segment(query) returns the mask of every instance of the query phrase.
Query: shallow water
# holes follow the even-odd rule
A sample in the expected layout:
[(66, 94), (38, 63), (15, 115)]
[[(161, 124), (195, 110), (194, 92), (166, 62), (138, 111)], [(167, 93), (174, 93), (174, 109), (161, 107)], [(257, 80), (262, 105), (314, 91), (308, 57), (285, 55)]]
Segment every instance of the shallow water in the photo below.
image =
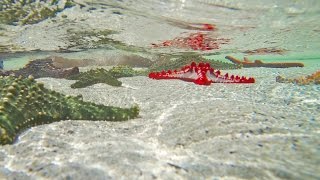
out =
[[(306, 76), (320, 70), (320, 0), (284, 0), (280, 1), (270, 0), (259, 1), (255, 0), (128, 0), (74, 0), (71, 7), (66, 7), (66, 1), (58, 0), (56, 4), (36, 0), (31, 5), (37, 4), (39, 9), (45, 7), (61, 9), (49, 17), (47, 13), (35, 19), (30, 13), (17, 20), (8, 20), (10, 5), (4, 6), (0, 3), (0, 58), (4, 63), (4, 70), (19, 69), (32, 60), (45, 58), (51, 56), (60, 56), (65, 58), (94, 60), (107, 64), (114, 59), (119, 60), (125, 55), (130, 57), (136, 55), (155, 61), (161, 56), (180, 56), (191, 52), (207, 58), (228, 62), (225, 56), (230, 55), (241, 59), (246, 56), (251, 60), (260, 59), (265, 62), (301, 62), (306, 66), (302, 68), (269, 69), (265, 68), (246, 68), (224, 71), (232, 73), (256, 77), (256, 83), (251, 86), (238, 86), (219, 84), (204, 87), (177, 81), (153, 81), (144, 77), (123, 78), (125, 89), (118, 90), (111, 87), (99, 84), (89, 88), (74, 90), (68, 87), (73, 81), (48, 78), (37, 80), (44, 83), (46, 87), (66, 94), (75, 95), (82, 94), (85, 100), (108, 105), (126, 107), (136, 103), (141, 107), (141, 117), (126, 124), (97, 124), (88, 122), (84, 128), (80, 122), (65, 122), (32, 129), (24, 134), (19, 142), (1, 149), (0, 172), (4, 177), (37, 178), (54, 178), (57, 172), (60, 179), (67, 177), (78, 179), (77, 172), (89, 172), (82, 177), (101, 178), (117, 178), (131, 175), (136, 178), (201, 178), (306, 179), (320, 179), (319, 169), (320, 145), (319, 133), (320, 87), (315, 84), (300, 86), (293, 84), (284, 84), (275, 82), (275, 76), (293, 77)], [(184, 43), (178, 43), (174, 46), (163, 46), (164, 41), (184, 38), (200, 32), (213, 41), (221, 39), (212, 50), (203, 50), (190, 47)], [(56, 142), (55, 136), (70, 131), (64, 126), (70, 126), (71, 131), (81, 131)], [(92, 136), (92, 151), (85, 146), (78, 146), (82, 139), (90, 141), (83, 132)], [(134, 152), (130, 149), (126, 152), (117, 152), (105, 142), (123, 142), (113, 146), (116, 148), (136, 148)], [(53, 142), (59, 145), (58, 150), (61, 154), (56, 157), (50, 154), (54, 145), (48, 147), (42, 144)], [(29, 148), (26, 152), (29, 157), (20, 161), (19, 149), (25, 146)], [(110, 153), (124, 157), (118, 161), (107, 155)], [(270, 51), (248, 52), (265, 47)], [(32, 173), (27, 169), (37, 169), (38, 165), (43, 168)], [(100, 149), (99, 142), (107, 151), (105, 155)], [(101, 159), (96, 157), (97, 152), (102, 153)], [(204, 135), (202, 129), (208, 129), (208, 134)], [(91, 168), (97, 170), (96, 174), (91, 172)], [(97, 125), (98, 130), (91, 135)], [(111, 128), (104, 133), (103, 128)], [(48, 164), (43, 158), (53, 162)], [(169, 162), (170, 168), (163, 166)], [(212, 25), (213, 29), (208, 28), (207, 24)], [(180, 90), (173, 92), (168, 88)], [(23, 164), (32, 160), (32, 164)], [(38, 156), (32, 158), (33, 152)], [(41, 148), (42, 152), (34, 152)], [(38, 139), (40, 143), (32, 142)]]

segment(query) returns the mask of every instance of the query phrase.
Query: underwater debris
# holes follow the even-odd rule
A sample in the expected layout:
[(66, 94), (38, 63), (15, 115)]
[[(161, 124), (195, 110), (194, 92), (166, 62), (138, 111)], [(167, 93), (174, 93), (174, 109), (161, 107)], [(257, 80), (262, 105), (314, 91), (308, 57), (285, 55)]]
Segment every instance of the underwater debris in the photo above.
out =
[(254, 62), (250, 61), (249, 61), (245, 56), (243, 61), (242, 61), (234, 57), (230, 56), (226, 56), (225, 58), (229, 60), (235, 64), (241, 65), (246, 68), (249, 67), (259, 67), (276, 68), (282, 68), (299, 67), (304, 67), (304, 64), (302, 63), (284, 62), (269, 63), (265, 63), (260, 60), (255, 60)]
[(122, 108), (110, 106), (106, 106), (83, 101), (81, 96), (67, 96), (57, 92), (44, 88), (43, 84), (36, 82), (32, 76), (28, 78), (8, 76), (4, 77), (0, 77), (0, 86), (1, 90), (0, 97), (0, 144), (9, 144), (13, 143), (19, 133), (25, 129), (35, 126), (59, 121), (62, 120), (91, 120), (122, 121), (138, 117), (139, 109), (136, 105), (131, 108)]

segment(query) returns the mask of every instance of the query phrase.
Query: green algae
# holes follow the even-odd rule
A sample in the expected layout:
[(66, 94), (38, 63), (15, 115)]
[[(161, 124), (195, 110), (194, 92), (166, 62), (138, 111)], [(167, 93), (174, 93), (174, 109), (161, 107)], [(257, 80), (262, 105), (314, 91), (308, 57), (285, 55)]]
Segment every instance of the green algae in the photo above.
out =
[(9, 144), (13, 143), (19, 133), (24, 129), (38, 125), (50, 123), (62, 120), (93, 120), (122, 121), (137, 117), (139, 112), (139, 109), (136, 105), (131, 108), (122, 108), (110, 106), (106, 106), (83, 101), (81, 96), (67, 96), (62, 94), (45, 88), (43, 84), (37, 83), (32, 77), (26, 78), (18, 78), (11, 76), (0, 77), (0, 137), (0, 144)]
[(76, 4), (71, 0), (61, 1), (63, 0), (42, 0), (38, 1), (32, 0), (21, 0), (17, 1), (7, 0), (2, 0), (0, 3), (0, 23), (4, 24), (13, 25), (18, 25), (35, 24), (51, 17), (55, 17), (57, 13), (62, 11), (67, 8), (70, 8)]

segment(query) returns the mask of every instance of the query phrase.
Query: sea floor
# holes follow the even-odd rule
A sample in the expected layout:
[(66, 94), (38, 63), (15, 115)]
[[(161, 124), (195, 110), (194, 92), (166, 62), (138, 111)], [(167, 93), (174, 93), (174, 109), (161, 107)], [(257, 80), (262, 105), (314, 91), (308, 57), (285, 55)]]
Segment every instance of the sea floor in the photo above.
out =
[(74, 81), (61, 79), (45, 78), (37, 79), (38, 82), (43, 82), (46, 87), (63, 93), (73, 95), (82, 94), (84, 100), (107, 105), (126, 107), (138, 104), (141, 110), (140, 117), (126, 122), (115, 122), (65, 121), (34, 127), (21, 134), (16, 144), (3, 146), (0, 150), (0, 177), (8, 179), (150, 179), (158, 178), (163, 179), (301, 179), (319, 179), (320, 145), (319, 133), (320, 101), (320, 86), (314, 85), (298, 86), (294, 84), (282, 84), (275, 81), (276, 75), (295, 76), (310, 74), (319, 69), (319, 63), (309, 61), (310, 65), (303, 68), (274, 69), (266, 68), (252, 68), (222, 71), (256, 78), (256, 84), (213, 84), (209, 86), (201, 86), (177, 80), (153, 80), (142, 76), (119, 79), (123, 82), (123, 87), (114, 87), (103, 84), (97, 84), (83, 89), (71, 89), (70, 85)]

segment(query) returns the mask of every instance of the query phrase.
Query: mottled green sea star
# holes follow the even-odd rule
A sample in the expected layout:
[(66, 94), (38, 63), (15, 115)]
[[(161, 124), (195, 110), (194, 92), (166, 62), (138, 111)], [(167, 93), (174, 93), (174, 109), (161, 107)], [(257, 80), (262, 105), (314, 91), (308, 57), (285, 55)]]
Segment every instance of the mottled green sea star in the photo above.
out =
[(81, 88), (93, 85), (94, 84), (100, 83), (104, 83), (113, 86), (118, 86), (118, 87), (122, 85), (121, 81), (118, 80), (118, 78), (125, 77), (130, 77), (140, 75), (145, 75), (148, 73), (145, 71), (138, 71), (134, 70), (130, 67), (126, 66), (116, 66), (109, 70), (107, 70), (102, 68), (94, 69), (67, 77), (67, 79), (72, 80), (78, 80), (73, 85), (72, 83), (71, 88)]
[(59, 78), (63, 78), (78, 74), (79, 74), (79, 68), (77, 67), (67, 68), (63, 68), (55, 67), (51, 58), (47, 58), (45, 59), (39, 59), (33, 60), (31, 61), (22, 68), (16, 70), (0, 71), (0, 75), (2, 76), (6, 76), (13, 75), (17, 77), (21, 76), (25, 78), (26, 78), (31, 75), (36, 79), (39, 78), (46, 77)]
[(211, 67), (215, 69), (223, 70), (224, 69), (239, 69), (243, 67), (241, 65), (237, 65), (230, 63), (205, 58), (200, 55), (195, 54), (197, 55), (191, 54), (192, 55), (187, 54), (185, 55), (181, 55), (176, 58), (173, 58), (169, 56), (165, 56), (157, 61), (155, 61), (154, 65), (153, 63), (149, 69), (150, 72), (159, 71), (170, 69), (178, 69), (183, 66), (190, 64), (193, 62), (199, 63), (201, 62), (206, 63), (210, 63)]
[(137, 117), (139, 113), (139, 109), (136, 105), (130, 108), (124, 108), (100, 105), (89, 102), (82, 101), (82, 96), (68, 96), (45, 88), (43, 84), (36, 82), (33, 77), (25, 78), (19, 77), (7, 76), (5, 77), (0, 77), (0, 86), (1, 90), (0, 97), (0, 144), (12, 144), (15, 140), (18, 134), (25, 129), (38, 125), (56, 122), (62, 120), (91, 120), (122, 121)]

